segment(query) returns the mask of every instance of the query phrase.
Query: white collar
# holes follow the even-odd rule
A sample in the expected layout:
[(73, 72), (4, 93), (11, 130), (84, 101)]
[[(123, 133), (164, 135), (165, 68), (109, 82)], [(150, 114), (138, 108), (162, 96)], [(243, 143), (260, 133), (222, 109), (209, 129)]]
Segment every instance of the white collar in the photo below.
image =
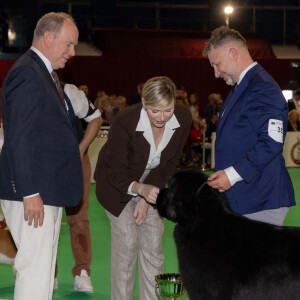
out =
[[(142, 107), (140, 115), (140, 118), (136, 128), (136, 131), (145, 131), (150, 128), (151, 128), (151, 126), (146, 110)], [(176, 128), (180, 127), (180, 125), (174, 113), (171, 118), (166, 122), (165, 126), (172, 130)]]
[(254, 62), (250, 65), (240, 74), (239, 79), (237, 83), (238, 86), (248, 71), (252, 68), (258, 63), (256, 62)]
[(30, 49), (36, 53), (41, 59), (44, 63), (50, 74), (51, 74), (51, 73), (53, 70), (53, 68), (48, 58), (45, 57), (38, 49), (33, 46), (32, 45)]

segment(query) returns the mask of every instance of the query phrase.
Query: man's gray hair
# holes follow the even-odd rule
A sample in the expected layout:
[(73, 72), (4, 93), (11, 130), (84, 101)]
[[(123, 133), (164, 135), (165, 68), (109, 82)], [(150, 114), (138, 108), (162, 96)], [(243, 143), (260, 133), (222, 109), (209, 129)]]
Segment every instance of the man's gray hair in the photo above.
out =
[(233, 29), (230, 29), (225, 26), (221, 26), (221, 27), (216, 28), (212, 33), (209, 40), (208, 41), (204, 50), (203, 51), (203, 56), (208, 56), (208, 55), (212, 49), (213, 48), (217, 48), (226, 44), (229, 42), (235, 41), (240, 42), (242, 46), (247, 48), (246, 41), (244, 37), (237, 31)]
[(47, 31), (52, 32), (56, 38), (59, 35), (64, 22), (64, 21), (68, 20), (75, 24), (75, 22), (71, 15), (61, 12), (50, 12), (41, 17), (37, 23), (34, 33), (33, 40), (36, 41), (40, 39), (44, 34)]

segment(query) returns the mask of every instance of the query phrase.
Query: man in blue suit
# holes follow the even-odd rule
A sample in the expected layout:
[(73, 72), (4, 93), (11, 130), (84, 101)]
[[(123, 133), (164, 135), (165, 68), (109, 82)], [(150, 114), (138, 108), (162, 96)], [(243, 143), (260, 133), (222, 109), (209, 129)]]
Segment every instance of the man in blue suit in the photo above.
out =
[(6, 221), (18, 249), (17, 255), (15, 259), (16, 277), (14, 296), (14, 300), (45, 299), (52, 299), (56, 254), (62, 211), (62, 206), (75, 206), (81, 199), (83, 182), (80, 155), (75, 128), (75, 116), (69, 100), (59, 87), (58, 77), (54, 70), (64, 67), (68, 59), (76, 54), (74, 48), (78, 41), (78, 30), (71, 16), (64, 13), (50, 13), (45, 15), (39, 20), (35, 29), (32, 46), (13, 66), (6, 77), (2, 90), (2, 114), (4, 133), (4, 143), (0, 157), (0, 194), (1, 202)]
[(253, 61), (250, 55), (244, 37), (238, 32), (223, 26), (214, 30), (204, 50), (203, 54), (208, 57), (211, 65), (214, 69), (215, 77), (224, 79), (226, 84), (234, 86), (220, 111), (215, 146), (215, 172), (209, 178), (208, 184), (222, 192), (226, 192), (231, 208), (236, 212), (249, 218), (273, 224), (282, 225), (290, 206), (295, 205), (293, 186), (289, 175), (285, 167), (285, 163), (282, 153), (287, 127), (287, 118), (288, 106), (278, 85), (273, 79), (260, 65)]

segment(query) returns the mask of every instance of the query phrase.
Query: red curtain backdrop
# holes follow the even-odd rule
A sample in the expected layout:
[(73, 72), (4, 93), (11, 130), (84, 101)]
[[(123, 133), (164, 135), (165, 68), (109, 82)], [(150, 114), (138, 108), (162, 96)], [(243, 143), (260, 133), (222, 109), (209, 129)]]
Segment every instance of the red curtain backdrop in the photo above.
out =
[[(1, 60), (0, 58), (0, 104), (1, 102), (1, 87), (7, 73), (13, 64), (14, 64), (15, 60), (8, 59), (6, 60)], [(0, 106), (0, 120), (1, 118), (1, 104)]]
[[(162, 58), (140, 57), (95, 57), (75, 56), (60, 73), (61, 79), (65, 82), (77, 85), (82, 84), (88, 84), (90, 91), (89, 98), (94, 102), (98, 90), (103, 90), (108, 94), (124, 95), (128, 100), (136, 94), (136, 87), (139, 82), (144, 81), (154, 76), (168, 76), (174, 81), (176, 85), (183, 85), (189, 93), (194, 92), (198, 92), (198, 97), (201, 115), (204, 116), (204, 111), (205, 107), (208, 102), (207, 98), (210, 93), (220, 93), (225, 101), (225, 99), (231, 87), (226, 85), (223, 79), (218, 79), (214, 78), (213, 70), (207, 59)], [(258, 59), (257, 61), (272, 75), (282, 89), (285, 89), (294, 71), (290, 66), (291, 60), (287, 59)], [(4, 78), (14, 61), (10, 60), (0, 60), (0, 86), (2, 85)]]
[[(187, 59), (163, 58), (119, 57), (78, 57), (73, 58), (68, 64), (62, 72), (62, 77), (65, 82), (73, 83), (77, 85), (82, 84), (88, 84), (90, 91), (89, 98), (94, 101), (98, 90), (103, 90), (108, 94), (126, 95), (128, 101), (136, 92), (136, 87), (139, 82), (144, 81), (154, 76), (168, 76), (174, 81), (176, 85), (183, 85), (189, 93), (197, 91), (201, 115), (204, 116), (204, 110), (208, 100), (209, 93), (220, 93), (225, 101), (225, 99), (231, 87), (226, 85), (223, 79), (215, 79), (213, 69), (210, 65), (208, 59)], [(291, 60), (273, 59), (259, 59), (258, 61), (273, 77), (282, 89), (285, 89), (294, 71), (290, 66)]]
[[(163, 30), (140, 30), (120, 29), (92, 28), (92, 38), (93, 42), (102, 52), (102, 56), (129, 57), (141, 57), (178, 58), (203, 58), (202, 53), (205, 47), (207, 41), (210, 36), (211, 32), (207, 31), (185, 31)], [(253, 32), (243, 32), (243, 36), (246, 38), (249, 51), (252, 57), (257, 59), (266, 58), (276, 58), (273, 52), (269, 40), (258, 37)]]

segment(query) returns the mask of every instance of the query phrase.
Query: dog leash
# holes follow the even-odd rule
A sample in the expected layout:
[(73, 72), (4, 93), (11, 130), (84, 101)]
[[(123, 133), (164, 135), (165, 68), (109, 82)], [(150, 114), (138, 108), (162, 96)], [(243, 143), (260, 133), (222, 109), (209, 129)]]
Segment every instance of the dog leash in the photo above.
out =
[(207, 183), (207, 181), (206, 181), (197, 189), (196, 194), (200, 193), (202, 189)]

